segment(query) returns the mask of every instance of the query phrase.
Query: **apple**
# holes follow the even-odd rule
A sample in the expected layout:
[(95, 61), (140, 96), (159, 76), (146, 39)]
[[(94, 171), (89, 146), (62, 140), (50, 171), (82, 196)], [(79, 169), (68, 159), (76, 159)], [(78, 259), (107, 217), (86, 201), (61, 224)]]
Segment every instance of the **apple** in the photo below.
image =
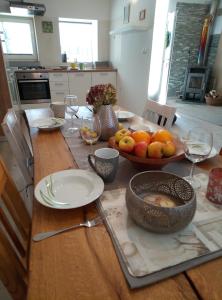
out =
[(136, 144), (134, 148), (134, 152), (137, 157), (146, 158), (147, 154), (147, 149), (148, 143), (144, 141), (143, 141), (136, 143)]
[(128, 129), (122, 128), (124, 129), (118, 130), (115, 134), (115, 140), (118, 144), (120, 140), (125, 136), (131, 135), (131, 131), (128, 130)]
[(170, 141), (166, 142), (163, 146), (163, 155), (167, 157), (173, 156), (176, 152), (176, 147), (174, 143)]
[(152, 143), (148, 145), (148, 157), (153, 158), (162, 158), (163, 154), (163, 148), (164, 144), (160, 142), (152, 142)]
[(119, 142), (119, 148), (123, 151), (129, 153), (133, 151), (134, 150), (135, 142), (133, 138), (129, 136), (124, 136)]
[(147, 144), (149, 144), (151, 139), (151, 137), (149, 133), (143, 130), (139, 130), (132, 132), (132, 134), (131, 135), (136, 142), (137, 143), (143, 141), (147, 142)]

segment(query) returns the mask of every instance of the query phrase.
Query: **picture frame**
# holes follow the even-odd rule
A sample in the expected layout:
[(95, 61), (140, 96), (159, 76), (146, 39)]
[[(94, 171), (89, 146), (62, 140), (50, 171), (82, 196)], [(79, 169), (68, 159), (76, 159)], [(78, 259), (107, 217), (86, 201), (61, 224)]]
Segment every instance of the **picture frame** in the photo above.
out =
[(139, 14), (139, 20), (141, 21), (145, 19), (146, 17), (146, 9), (144, 9), (140, 11)]
[(123, 20), (123, 24), (125, 24), (129, 23), (130, 19), (130, 4), (128, 4), (124, 6), (124, 13)]
[(51, 21), (42, 21), (42, 32), (45, 33), (53, 33), (53, 22)]

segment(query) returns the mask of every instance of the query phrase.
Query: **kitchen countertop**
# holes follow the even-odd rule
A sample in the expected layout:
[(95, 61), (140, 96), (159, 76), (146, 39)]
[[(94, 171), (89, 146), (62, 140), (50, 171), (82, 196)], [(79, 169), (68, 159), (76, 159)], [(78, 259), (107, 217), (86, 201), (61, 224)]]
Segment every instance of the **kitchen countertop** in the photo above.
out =
[(48, 68), (44, 69), (37, 69), (31, 70), (33, 69), (23, 70), (17, 70), (15, 71), (16, 73), (19, 72), (40, 73), (47, 73), (62, 72), (67, 73), (76, 72), (80, 73), (78, 72), (117, 72), (117, 69), (111, 68), (105, 68), (87, 69), (81, 70), (75, 69), (71, 69), (69, 70), (61, 68), (62, 69), (56, 68)]

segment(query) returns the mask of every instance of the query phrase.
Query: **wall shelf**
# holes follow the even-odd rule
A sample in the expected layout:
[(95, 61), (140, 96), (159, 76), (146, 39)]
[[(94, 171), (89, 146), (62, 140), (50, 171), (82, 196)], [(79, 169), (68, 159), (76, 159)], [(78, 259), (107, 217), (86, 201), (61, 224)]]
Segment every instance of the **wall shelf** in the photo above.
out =
[(124, 25), (113, 30), (108, 33), (111, 35), (123, 34), (125, 33), (133, 31), (145, 31), (149, 28), (148, 27), (147, 25), (131, 24), (126, 24), (128, 25)]

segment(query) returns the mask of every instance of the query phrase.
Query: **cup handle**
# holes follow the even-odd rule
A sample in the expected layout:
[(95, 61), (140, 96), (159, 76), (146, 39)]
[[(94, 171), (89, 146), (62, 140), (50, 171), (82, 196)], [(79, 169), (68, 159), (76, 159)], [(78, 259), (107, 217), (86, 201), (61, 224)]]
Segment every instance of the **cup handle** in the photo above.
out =
[[(93, 170), (98, 174), (98, 173), (95, 166), (95, 155), (93, 154), (89, 154), (88, 157), (88, 161)], [(92, 157), (94, 159), (94, 163), (92, 159)]]

